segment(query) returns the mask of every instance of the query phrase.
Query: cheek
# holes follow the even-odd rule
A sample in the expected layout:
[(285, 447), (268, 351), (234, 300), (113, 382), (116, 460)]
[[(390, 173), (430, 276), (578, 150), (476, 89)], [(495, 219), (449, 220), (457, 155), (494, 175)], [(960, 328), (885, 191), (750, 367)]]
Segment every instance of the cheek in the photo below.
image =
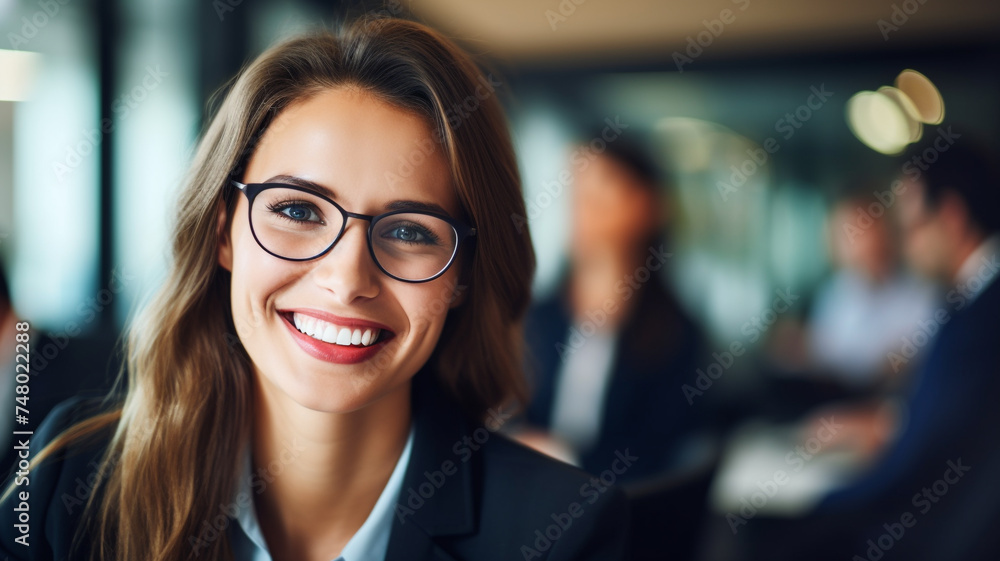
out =
[(413, 350), (419, 356), (414, 358), (426, 359), (436, 345), (450, 309), (450, 305), (456, 291), (457, 271), (450, 270), (445, 276), (429, 283), (402, 286), (393, 295), (406, 314), (409, 327), (409, 340), (419, 351)]
[(440, 330), (444, 323), (455, 288), (455, 279), (450, 270), (447, 278), (442, 278), (423, 285), (414, 285), (406, 287), (397, 293), (397, 299), (407, 315), (411, 329), (419, 334), (429, 331)]
[(257, 336), (266, 318), (267, 304), (275, 292), (293, 280), (295, 275), (290, 275), (291, 267), (275, 267), (274, 258), (260, 250), (249, 231), (241, 231), (240, 227), (233, 226), (233, 257), (231, 283), (231, 300), (234, 323), (238, 334), (242, 340), (250, 340)]
[(909, 237), (908, 252), (911, 259), (925, 267), (935, 262), (939, 253), (938, 247), (940, 243), (937, 238), (937, 232), (931, 227), (925, 226)]
[(906, 238), (906, 250), (913, 256), (918, 252), (923, 244), (924, 237), (923, 232), (917, 231), (909, 233)]
[(577, 206), (574, 218), (577, 227), (581, 233), (595, 237), (601, 238), (614, 235), (628, 227), (628, 223), (631, 218), (624, 212), (620, 200), (602, 194), (592, 196), (585, 201), (581, 201)]

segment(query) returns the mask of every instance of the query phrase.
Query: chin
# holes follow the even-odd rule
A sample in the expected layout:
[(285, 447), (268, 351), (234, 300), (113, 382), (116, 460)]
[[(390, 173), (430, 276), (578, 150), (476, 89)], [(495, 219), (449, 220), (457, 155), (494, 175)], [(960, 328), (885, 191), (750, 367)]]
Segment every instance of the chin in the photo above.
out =
[(371, 403), (370, 401), (362, 399), (342, 399), (332, 396), (313, 395), (309, 395), (293, 397), (294, 401), (303, 408), (322, 413), (335, 414), (345, 414), (360, 410)]
[(292, 379), (270, 380), (270, 385), (304, 408), (319, 412), (330, 413), (348, 413), (362, 409), (398, 389), (404, 384), (393, 381), (394, 376), (391, 372), (381, 371), (378, 376), (373, 377), (348, 371), (341, 373), (313, 373), (296, 375)]

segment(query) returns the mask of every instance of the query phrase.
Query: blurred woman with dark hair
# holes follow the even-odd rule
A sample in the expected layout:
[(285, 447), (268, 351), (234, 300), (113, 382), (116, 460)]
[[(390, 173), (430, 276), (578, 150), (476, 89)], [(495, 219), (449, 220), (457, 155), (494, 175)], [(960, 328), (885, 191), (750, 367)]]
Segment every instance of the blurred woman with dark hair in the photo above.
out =
[(600, 151), (588, 146), (579, 148), (573, 186), (571, 253), (567, 272), (554, 295), (537, 303), (528, 316), (529, 363), (536, 373), (536, 393), (527, 414), (528, 428), (519, 434), (520, 441), (597, 473), (608, 468), (619, 453), (626, 450), (639, 459), (619, 476), (621, 481), (633, 481), (662, 473), (687, 462), (703, 426), (704, 408), (692, 408), (685, 400), (680, 386), (695, 373), (704, 341), (700, 330), (684, 311), (665, 284), (664, 270), (669, 266), (664, 234), (669, 207), (662, 190), (661, 170), (641, 146), (624, 136), (606, 142)]

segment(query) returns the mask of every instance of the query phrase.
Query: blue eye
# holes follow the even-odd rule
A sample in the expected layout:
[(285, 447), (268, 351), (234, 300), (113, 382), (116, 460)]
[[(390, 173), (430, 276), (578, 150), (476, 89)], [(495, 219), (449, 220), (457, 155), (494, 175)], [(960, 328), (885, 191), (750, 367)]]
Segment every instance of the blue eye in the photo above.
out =
[(394, 229), (390, 232), (390, 236), (406, 242), (417, 243), (424, 241), (426, 237), (415, 229), (407, 226), (401, 226)]
[(322, 219), (311, 204), (291, 202), (268, 205), (268, 210), (279, 216), (295, 222), (305, 222), (322, 223)]
[(309, 209), (305, 208), (306, 207), (296, 205), (287, 207), (280, 212), (295, 220), (308, 220), (312, 214)]
[(412, 223), (398, 223), (388, 226), (381, 230), (378, 237), (394, 242), (399, 242), (410, 245), (425, 245), (423, 246), (438, 245), (441, 239), (431, 230), (421, 225)]

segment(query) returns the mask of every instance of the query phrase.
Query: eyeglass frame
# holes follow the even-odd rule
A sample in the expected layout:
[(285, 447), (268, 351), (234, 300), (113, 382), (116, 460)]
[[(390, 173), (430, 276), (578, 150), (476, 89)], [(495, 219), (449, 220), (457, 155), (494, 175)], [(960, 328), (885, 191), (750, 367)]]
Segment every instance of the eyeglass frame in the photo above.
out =
[[(230, 184), (243, 193), (248, 199), (248, 222), (253, 236), (258, 246), (270, 255), (287, 261), (302, 262), (317, 259), (328, 253), (340, 240), (346, 230), (348, 218), (355, 218), (369, 222), (366, 237), (369, 253), (373, 261), (382, 273), (398, 281), (410, 283), (423, 283), (437, 279), (446, 272), (454, 263), (464, 240), (477, 235), (477, 229), (444, 214), (418, 210), (400, 209), (376, 215), (371, 215), (349, 212), (326, 195), (305, 187), (283, 183), (243, 183), (230, 178)], [(277, 254), (266, 247), (257, 236), (253, 223), (252, 216), (254, 199), (262, 192), (272, 188), (281, 188), (290, 189), (310, 194), (332, 204), (342, 214), (343, 218), (340, 230), (332, 242), (320, 253), (308, 258), (292, 258)], [(372, 238), (375, 223), (384, 218), (399, 214), (418, 214), (438, 218), (449, 224), (456, 233), (456, 244), (452, 254), (447, 263), (439, 272), (429, 278), (416, 280), (402, 278), (389, 273), (381, 264), (375, 254)]]

